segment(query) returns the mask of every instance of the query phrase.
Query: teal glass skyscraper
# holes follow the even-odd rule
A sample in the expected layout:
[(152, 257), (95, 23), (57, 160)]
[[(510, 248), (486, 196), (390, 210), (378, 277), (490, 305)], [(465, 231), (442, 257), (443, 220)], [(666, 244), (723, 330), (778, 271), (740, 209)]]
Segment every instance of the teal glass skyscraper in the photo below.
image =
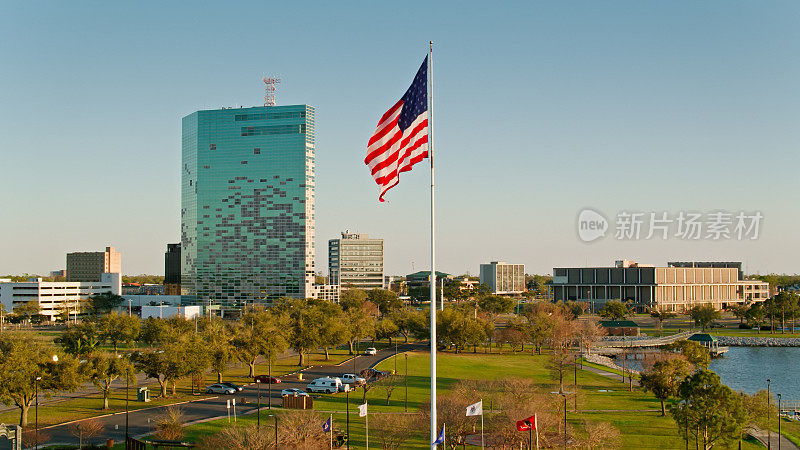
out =
[(284, 296), (303, 298), (311, 296), (314, 277), (314, 236), (315, 168), (314, 109), (307, 105), (293, 105), (197, 111), (182, 119), (181, 291), (186, 303), (217, 305), (223, 309), (239, 308), (244, 304), (268, 301)]

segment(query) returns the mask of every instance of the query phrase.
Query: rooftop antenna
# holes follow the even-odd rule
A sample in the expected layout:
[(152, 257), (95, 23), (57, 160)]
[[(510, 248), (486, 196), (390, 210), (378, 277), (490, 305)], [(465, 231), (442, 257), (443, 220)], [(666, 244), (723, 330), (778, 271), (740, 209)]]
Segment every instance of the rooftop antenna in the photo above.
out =
[(264, 106), (276, 106), (276, 90), (277, 84), (281, 83), (281, 79), (276, 77), (263, 77), (262, 79), (265, 85)]

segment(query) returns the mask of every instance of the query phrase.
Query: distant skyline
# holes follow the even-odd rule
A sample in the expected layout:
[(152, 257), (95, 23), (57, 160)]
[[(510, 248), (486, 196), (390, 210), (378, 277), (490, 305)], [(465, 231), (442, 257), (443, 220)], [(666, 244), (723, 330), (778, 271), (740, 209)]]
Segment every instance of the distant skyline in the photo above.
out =
[[(424, 164), (404, 175), (382, 205), (377, 200), (377, 190), (363, 161), (366, 144), (381, 114), (403, 94), (425, 55), (428, 40), (434, 40), (434, 114), (437, 185), (438, 271), (478, 274), (479, 264), (495, 260), (526, 264), (527, 273), (550, 273), (554, 266), (611, 265), (616, 258), (660, 265), (672, 260), (742, 261), (748, 273), (800, 273), (800, 262), (792, 254), (800, 242), (796, 173), (800, 167), (800, 60), (800, 4), (793, 2), (662, 2), (638, 1), (508, 2), (499, 6), (484, 2), (411, 2), (406, 4), (305, 2), (297, 5), (243, 2), (198, 6), (192, 3), (93, 3), (27, 2), (4, 5), (0, 23), (0, 68), (0, 189), (4, 195), (0, 225), (0, 274), (41, 273), (64, 268), (67, 251), (99, 251), (110, 245), (122, 252), (124, 274), (163, 274), (165, 245), (180, 241), (180, 118), (199, 109), (262, 105), (264, 75), (279, 75), (278, 105), (310, 103), (317, 111), (316, 271), (327, 272), (327, 242), (346, 229), (385, 239), (386, 273), (401, 275), (428, 268), (428, 173)], [(760, 211), (764, 217), (759, 239), (753, 241), (603, 240), (587, 244), (578, 238), (575, 224), (578, 213), (587, 206), (613, 217), (618, 211)]]

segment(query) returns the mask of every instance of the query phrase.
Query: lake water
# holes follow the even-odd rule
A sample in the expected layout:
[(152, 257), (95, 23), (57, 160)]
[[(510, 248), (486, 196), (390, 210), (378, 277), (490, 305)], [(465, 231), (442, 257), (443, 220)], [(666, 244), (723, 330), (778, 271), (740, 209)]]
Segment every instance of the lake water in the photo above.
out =
[(710, 369), (720, 375), (722, 382), (735, 390), (751, 394), (767, 387), (766, 379), (771, 379), (771, 393), (781, 393), (785, 400), (800, 401), (800, 347), (730, 347), (724, 357), (711, 360)]
[[(785, 400), (800, 401), (800, 347), (735, 347), (731, 346), (722, 358), (712, 359), (709, 368), (719, 375), (723, 383), (735, 390), (753, 394), (759, 390), (767, 388), (767, 379), (771, 379), (770, 389), (773, 395), (780, 392)], [(629, 367), (638, 371), (641, 367), (641, 360), (628, 360)], [(615, 360), (618, 365), (623, 363), (619, 360)]]

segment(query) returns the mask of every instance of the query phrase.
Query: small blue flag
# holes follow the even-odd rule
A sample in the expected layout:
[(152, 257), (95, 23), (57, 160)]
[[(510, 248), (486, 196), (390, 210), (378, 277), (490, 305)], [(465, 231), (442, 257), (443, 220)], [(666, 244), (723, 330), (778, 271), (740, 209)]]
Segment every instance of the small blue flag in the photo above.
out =
[(324, 432), (329, 432), (331, 431), (332, 421), (332, 417), (328, 417), (330, 418), (324, 423), (322, 427)]
[(445, 425), (443, 425), (443, 427), (440, 433), (437, 438), (433, 443), (435, 445), (443, 444), (445, 440)]

